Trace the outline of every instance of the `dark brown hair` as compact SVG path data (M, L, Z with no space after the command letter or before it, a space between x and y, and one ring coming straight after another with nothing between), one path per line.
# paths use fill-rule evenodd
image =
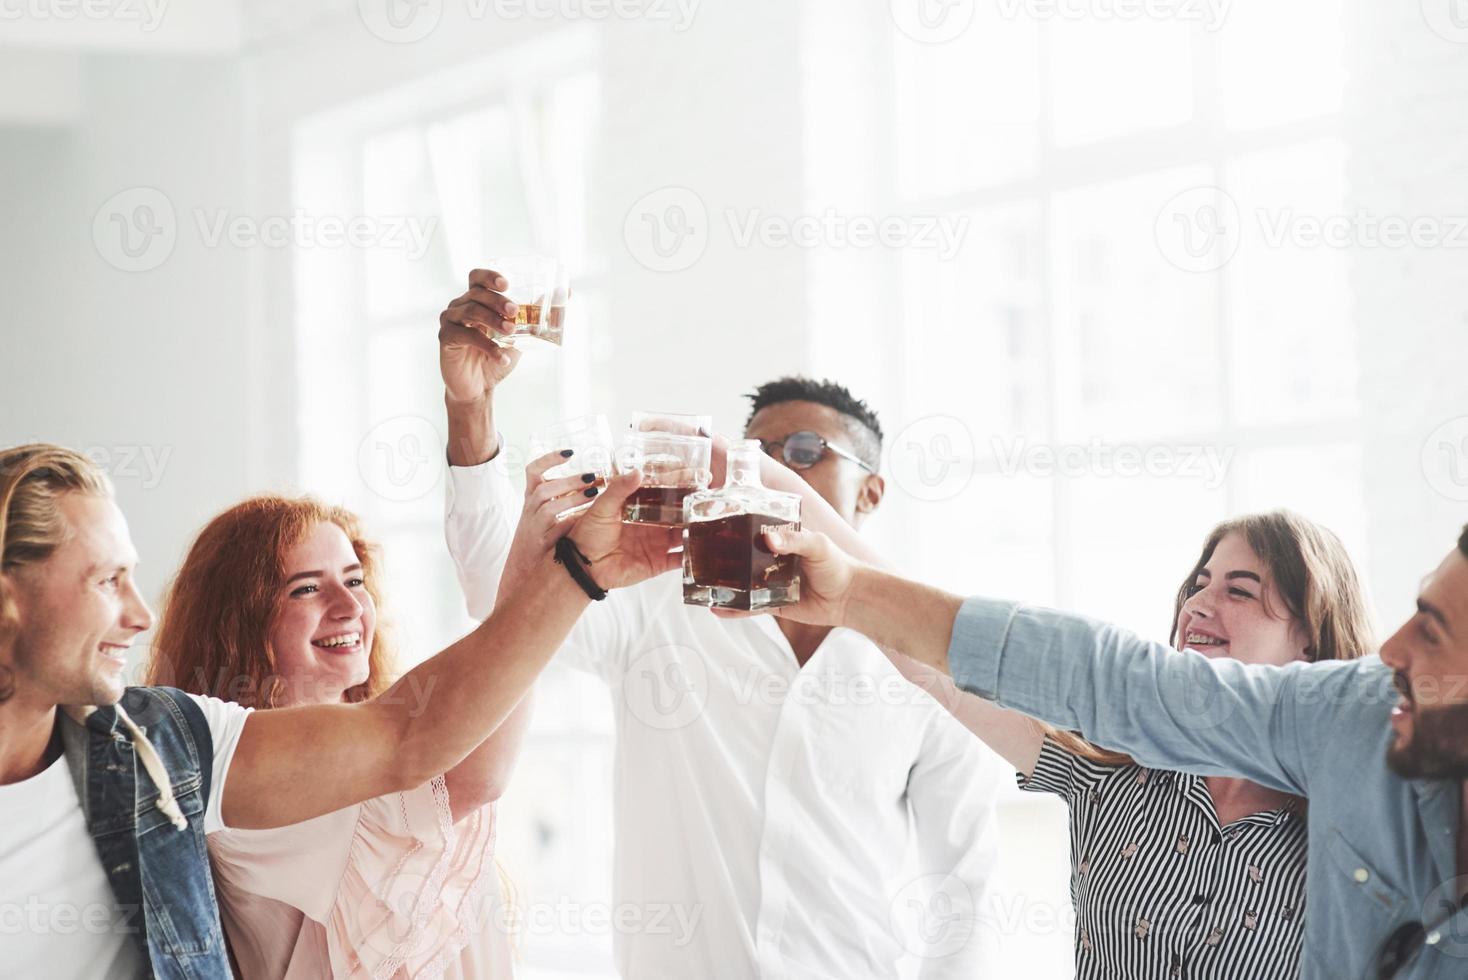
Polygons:
M1216 526L1207 537L1199 557L1177 591L1169 638L1175 638L1183 606L1192 594L1193 586L1222 540L1230 534L1240 534L1264 566L1286 609L1268 613L1287 616L1307 635L1309 661L1356 659L1373 649L1374 635L1368 604L1352 562L1339 538L1331 531L1288 510L1277 510L1228 520ZM1132 765L1134 760L1123 754L1106 751L1071 733L1051 731L1052 737L1068 751L1094 762L1112 765Z

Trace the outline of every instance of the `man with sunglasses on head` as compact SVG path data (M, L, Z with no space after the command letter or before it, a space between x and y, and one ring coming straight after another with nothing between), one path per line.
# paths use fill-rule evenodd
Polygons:
M908 683L876 646L854 633L764 617L726 618L682 603L681 574L671 573L597 602L557 655L561 662L596 675L609 685L616 719L614 907L638 910L642 924L668 907L689 929L616 929L615 954L621 976L643 980L702 978L981 978L987 976L989 937L978 923L998 856L992 796L1000 778L993 757L926 692ZM513 308L496 273L476 269L468 290L440 316L440 353L449 417L448 541L473 615L490 610L513 534L554 534L554 512L585 488L578 479L544 481L541 464L531 462L523 504L498 458L501 446L493 424L493 395L519 357L489 340L512 327ZM766 485L802 493L805 526L859 528L882 502L881 427L874 413L840 384L784 377L757 388L744 436L764 442Z

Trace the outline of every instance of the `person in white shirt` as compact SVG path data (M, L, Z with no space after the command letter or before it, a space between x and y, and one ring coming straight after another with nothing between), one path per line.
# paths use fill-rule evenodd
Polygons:
M260 712L167 688L125 687L126 648L153 620L133 578L138 557L106 476L82 453L42 443L0 450L0 975L55 980L122 980L144 976L226 980L230 974L208 867L205 835L224 828L261 829L294 824L387 794L410 790L455 767L508 719L597 590L627 586L671 567L674 558L629 547L618 517L638 478L616 480L568 533L594 566L560 567L545 547L516 555L523 568L515 597L479 627L409 673L378 697L350 704L313 705Z
M646 913L672 908L693 930L617 930L614 941L620 975L638 980L724 978L982 977L991 940L978 925L998 857L992 797L999 773L994 758L926 692L908 683L878 647L851 631L818 629L768 617L727 619L682 603L681 578L672 572L600 602L573 630L557 657L606 681L616 712L614 906ZM450 474L445 532L472 615L490 611L500 579L512 586L521 574L517 560L504 567L519 515L519 540L555 536L555 515L582 501L582 479L541 480L554 454L529 467L524 507L499 463L493 394L519 356L486 341L484 330L499 329L505 281L492 271L475 270L466 291L440 315L440 358L448 408ZM767 460L766 484L803 492L806 527L839 520L859 527L881 502L880 431L874 414L839 386L789 378L760 388L746 432L800 471Z

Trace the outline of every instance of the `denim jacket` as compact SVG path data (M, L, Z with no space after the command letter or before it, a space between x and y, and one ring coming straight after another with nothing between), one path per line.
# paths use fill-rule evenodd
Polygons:
M154 977L178 980L231 977L210 870L204 827L212 770L212 737L202 711L182 692L165 688L128 688L121 700L121 713L116 706L101 707L86 715L81 724L70 710L58 715L65 753L91 835L120 908L143 912L132 916L135 939ZM138 760L146 740L168 775L162 787Z
M948 654L952 674L959 687L1133 756L1142 765L1208 775L1237 776L1308 799L1307 905L1301 975L1304 980L1375 979L1378 953L1386 939L1402 926L1419 921L1427 926L1425 946L1400 980L1460 980L1468 975L1468 911L1455 911L1456 843L1462 797L1457 781L1403 780L1386 767L1390 712L1397 699L1390 670L1375 656L1352 661L1268 667L1180 652L1117 628L1075 616L980 599L968 599L957 617Z

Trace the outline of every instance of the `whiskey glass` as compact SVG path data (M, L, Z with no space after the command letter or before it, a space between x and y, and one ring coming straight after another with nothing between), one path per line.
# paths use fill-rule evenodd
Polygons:
M492 260L488 266L504 277L508 284L504 293L517 307L514 330L511 335L493 338L503 346L514 346L520 338L527 337L558 346L562 344L566 307L570 293L569 269L557 259L538 255L507 256Z

